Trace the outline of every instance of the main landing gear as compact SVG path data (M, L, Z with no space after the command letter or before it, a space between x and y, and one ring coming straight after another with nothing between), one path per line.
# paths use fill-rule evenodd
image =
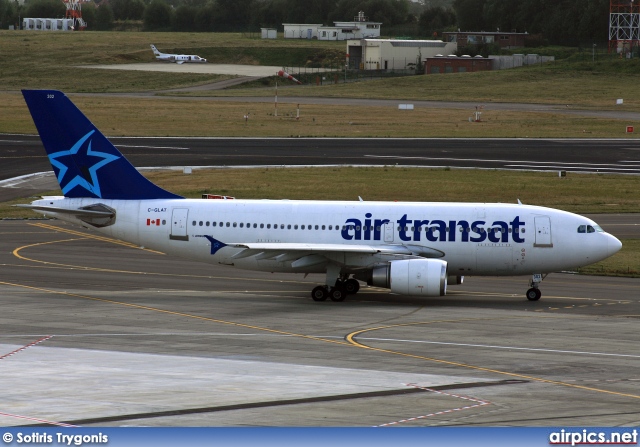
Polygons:
M314 301L324 301L328 298L335 302L343 302L349 294L354 294L359 291L360 285L356 279L348 278L348 274L342 274L339 266L330 264L327 268L326 285L317 286L311 291L311 296ZM336 278L333 286L329 286L334 280Z
M538 274L534 274L529 282L529 288L526 293L526 298L530 301L538 301L541 297L541 292L538 287L540 282L546 277L546 275Z
M359 291L360 285L358 281L352 278L344 280L338 279L333 287L322 286L318 286L313 289L311 293L312 299L315 301L324 301L328 298L335 302L343 302L349 294L355 294Z

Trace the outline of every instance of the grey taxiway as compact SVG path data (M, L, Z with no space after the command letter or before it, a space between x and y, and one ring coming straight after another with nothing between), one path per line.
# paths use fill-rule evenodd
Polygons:
M450 287L447 297L424 299L398 296L368 286L342 303L312 301L308 293L323 277L249 272L187 261L101 237L84 229L48 220L0 221L0 354L1 382L0 425L163 426L497 426L595 426L637 426L640 422L640 283L639 279L579 276L568 272L549 275L541 285L544 297L536 303L524 299L528 278L466 278L464 285ZM544 158L544 151L563 145L568 162L628 170L638 150L633 142L603 142L609 149L607 162L585 142L572 144L527 142L540 150L525 152ZM3 136L0 145L5 161L0 177L50 169L38 141L26 136ZM437 158L436 153L450 150L448 158L507 159L508 143L487 141L482 151L468 141L434 142L405 146L403 157ZM145 165L150 146L165 146L166 157L155 157L169 165L188 153L195 165L216 164L226 155L207 151L205 138L188 150L170 150L175 141L120 140L121 150L138 165ZM300 140L275 151L255 141L238 140L226 159L255 160L270 153L280 163L295 158ZM622 238L640 238L639 215L594 216L606 230ZM2 198L50 189L51 178L37 177L3 183ZM373 145L349 152L354 159L370 153L384 155L386 148ZM320 142L312 149L318 158L333 146Z
M0 407L0 425L159 426L305 426L610 425L631 426L640 424L640 331L640 280L581 276L568 273L551 274L542 284L543 299L532 303L523 298L527 278L468 278L463 285L450 287L447 297L423 299L397 296L380 289L365 287L342 303L311 301L309 291L322 277L248 272L182 260L98 236L83 229L48 220L0 221L0 297L0 361L3 395Z

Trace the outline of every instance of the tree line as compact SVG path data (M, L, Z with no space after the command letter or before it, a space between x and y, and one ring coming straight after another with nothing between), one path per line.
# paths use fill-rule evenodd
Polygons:
M383 35L405 35L416 38L440 38L443 31L461 30L466 31L516 31L542 36L544 44L565 45L573 46L587 42L604 42L608 39L609 0L422 0L418 3L406 0L254 0L101 0L100 3L85 3L82 7L83 18L88 24L87 30L111 30L116 22L141 21L144 31L237 32L258 31L262 26L281 29L282 23L318 23L330 25L335 21L350 21L363 10L370 21L382 22ZM4 29L18 23L18 17L64 17L65 8L62 0L29 0L22 6L14 0L0 0L0 25Z

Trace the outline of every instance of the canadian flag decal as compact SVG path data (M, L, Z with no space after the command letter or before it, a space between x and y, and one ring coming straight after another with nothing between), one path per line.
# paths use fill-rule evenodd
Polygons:
M149 226L154 226L152 225L159 226L160 226L160 219L147 219L146 221L146 225Z

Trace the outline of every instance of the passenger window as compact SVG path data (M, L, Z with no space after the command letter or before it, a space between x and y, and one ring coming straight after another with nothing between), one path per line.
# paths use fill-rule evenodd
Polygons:
M253 226L253 228L257 228L257 223L254 223Z
M267 229L270 229L271 228L271 224L267 224Z
M240 228L243 228L244 224L242 223L240 223ZM235 223L234 226L235 228Z
M282 223L280 226L281 229L284 229L285 227L284 223L283 225Z
M205 224L207 227L210 226L210 222L208 221L207 220Z
M194 221L196 220L192 221L192 226L196 226L196 221Z
M330 230L334 229L332 227L332 225L329 225L328 229Z
M199 221L199 226L203 226L203 221Z

